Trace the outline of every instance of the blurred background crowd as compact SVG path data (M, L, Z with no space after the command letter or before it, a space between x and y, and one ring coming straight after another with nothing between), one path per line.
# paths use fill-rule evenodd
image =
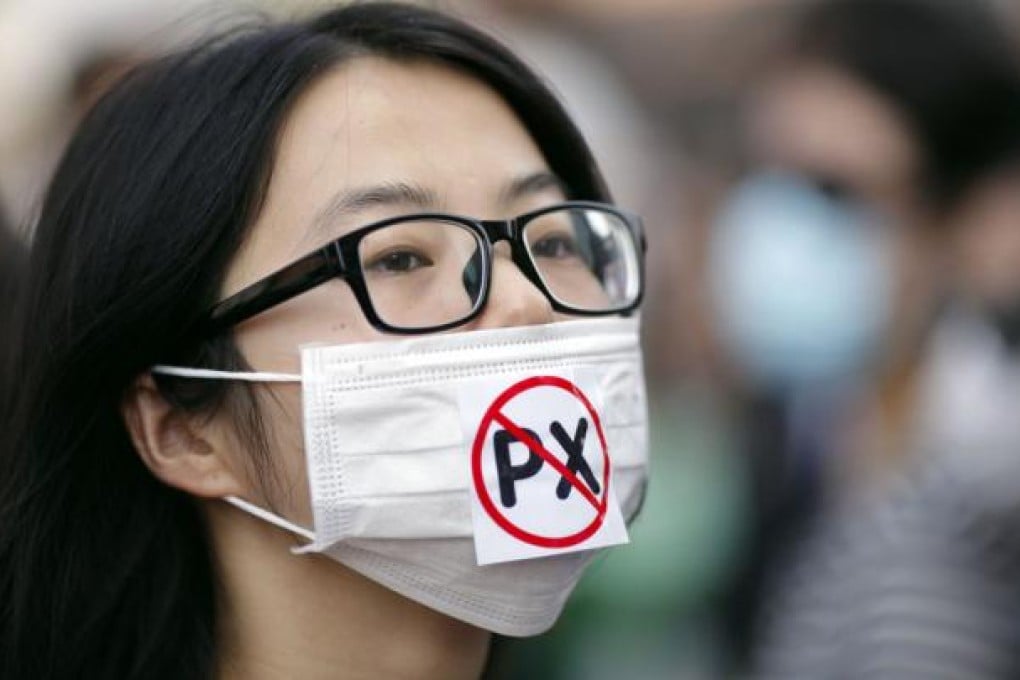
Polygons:
M631 531L632 545L609 555L590 571L558 627L539 639L496 641L488 675L493 678L1014 677L1020 672L1020 59L1017 51L1020 5L1008 0L444 0L428 3L464 16L504 39L550 80L587 135L619 203L643 214L649 238L649 295L643 314L653 431L651 484L645 510ZM198 0L6 0L0 11L0 233L0 274L14 280L48 173L77 119L111 82L138 60L261 13L295 16L323 2ZM0 281L0 306L12 298Z

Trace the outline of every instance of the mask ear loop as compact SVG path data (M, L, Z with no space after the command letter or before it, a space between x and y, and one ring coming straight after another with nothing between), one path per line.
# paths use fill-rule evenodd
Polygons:
M315 536L313 532L274 514L236 496L226 496L222 499L243 511L276 526L314 542Z
M150 370L154 373L176 377L238 380L252 382L301 382L301 375L297 374L265 372L237 372L206 369L178 367L163 365L155 365Z
M206 379L224 379L254 382L301 382L301 376L295 374L264 372L237 372L159 365L155 365L150 370L154 373L178 377ZM316 540L313 532L274 514L236 496L226 496L222 499L243 511L276 526L313 542Z

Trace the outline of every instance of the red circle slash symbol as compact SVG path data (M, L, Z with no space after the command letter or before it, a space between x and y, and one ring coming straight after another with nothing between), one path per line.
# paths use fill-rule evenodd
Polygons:
M568 380L557 376L537 376L525 379L504 390L487 409L480 422L472 448L472 473L474 485L482 506L493 521L510 535L526 543L547 548L563 548L577 545L594 535L603 524L607 509L611 465L602 424L590 401L578 387ZM495 424L503 428L545 463L550 465L594 510L594 518L579 531L563 536L546 536L529 531L513 523L495 504L485 483L482 466L482 456L490 429ZM594 423L603 458L601 497L597 497L588 486L582 482L572 470L531 435L528 430L515 423L502 412L506 404L526 391L540 387L561 389L577 399Z

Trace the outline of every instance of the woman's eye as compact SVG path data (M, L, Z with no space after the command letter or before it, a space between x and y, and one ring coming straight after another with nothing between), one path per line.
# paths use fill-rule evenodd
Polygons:
M558 259L574 258L578 256L578 250L576 241L572 236L561 234L552 234L544 237L538 240L531 245L531 250L534 256L538 257Z
M405 273L433 265L432 261L424 255L408 250L399 250L386 253L375 258L364 268L371 271L382 273Z

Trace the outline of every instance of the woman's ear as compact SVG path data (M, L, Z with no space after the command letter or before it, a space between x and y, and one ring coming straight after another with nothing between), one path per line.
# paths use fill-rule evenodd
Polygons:
M201 420L174 407L162 396L150 373L144 373L136 379L121 403L122 415L135 448L142 461L156 477L168 485L196 496L213 498L231 495L245 495L244 477L236 467L236 462L230 454L231 440L224 427L213 421Z

